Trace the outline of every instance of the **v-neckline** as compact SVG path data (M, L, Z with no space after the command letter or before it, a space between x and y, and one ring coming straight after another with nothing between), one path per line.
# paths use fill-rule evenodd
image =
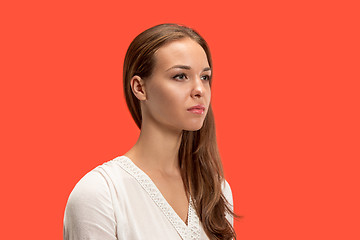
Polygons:
M194 239L200 239L200 225L198 217L194 208L191 196L189 196L189 200L187 216L187 224L186 224L167 201L150 177L134 163L131 159L124 155L113 159L118 161L122 168L137 180L138 182L160 209L177 231L183 240Z

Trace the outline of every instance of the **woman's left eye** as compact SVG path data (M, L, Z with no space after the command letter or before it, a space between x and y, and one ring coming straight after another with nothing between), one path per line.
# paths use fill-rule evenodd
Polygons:
M204 81L205 80L209 81L210 80L210 76L209 75L205 75L201 77Z

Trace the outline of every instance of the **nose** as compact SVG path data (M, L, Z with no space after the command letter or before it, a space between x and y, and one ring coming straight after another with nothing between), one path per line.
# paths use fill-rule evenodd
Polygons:
M194 98L199 98L203 97L204 93L205 93L205 89L204 84L200 78L201 77L196 77L196 79L195 79L192 87L191 96Z

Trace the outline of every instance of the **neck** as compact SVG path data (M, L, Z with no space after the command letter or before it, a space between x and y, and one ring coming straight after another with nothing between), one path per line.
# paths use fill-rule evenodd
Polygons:
M165 130L164 126L160 126L155 124L146 124L143 118L143 123L141 129L140 135L136 143L125 155L134 161L134 163L144 170L153 171L157 171L166 174L171 175L175 175L179 174L180 170L178 159L178 151L181 143L182 131L166 128Z

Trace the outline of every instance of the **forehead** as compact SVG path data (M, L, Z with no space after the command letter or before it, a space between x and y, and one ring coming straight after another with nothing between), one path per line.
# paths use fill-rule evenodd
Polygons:
M178 40L167 44L158 49L156 53L154 54L155 58L156 66L154 67L163 68L168 68L174 65L187 65L193 68L198 68L202 69L209 66L208 60L206 54L204 50L198 43L193 40L189 38Z

